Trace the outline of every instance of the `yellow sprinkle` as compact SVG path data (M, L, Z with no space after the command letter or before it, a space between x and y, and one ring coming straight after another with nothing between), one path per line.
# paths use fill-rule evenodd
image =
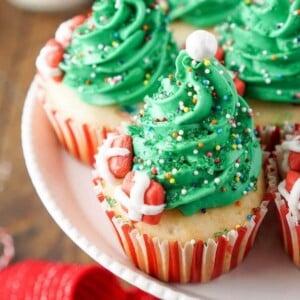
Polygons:
M214 120L211 120L211 124L213 125L217 124L217 120L216 119L212 119Z
M190 66L187 70L188 72L192 72L193 70Z
M204 65L207 66L209 66L211 64L210 61L210 60L205 59L204 61Z
M201 148L205 145L201 142L199 142L198 145L199 148Z
M148 80L144 80L144 85L148 85L149 83L149 81Z
M271 55L271 60L276 60L277 58L278 57L274 54L275 55Z
M172 135L175 139L176 138L178 137L178 133L177 132L173 132Z
M174 77L174 75L173 74L169 74L169 76L168 76L171 81Z
M150 73L146 73L145 76L146 79L148 79L152 76L151 75Z
M196 104L198 100L196 99L198 98L193 98L192 102L194 103L192 104Z
M215 149L218 151L222 148L221 147L220 145L217 145Z
M169 180L170 184L174 184L175 183L175 179L173 178L172 178Z
M238 224L234 227L237 229L238 229L242 226Z
M188 107L184 107L184 109L183 109L186 114L189 110L189 108Z
M240 181L240 178L239 177L235 177L235 181L238 182Z
M115 41L112 41L112 46L114 47L118 47L119 44Z
M235 144L233 144L232 147L233 150L236 150L237 149L237 145Z

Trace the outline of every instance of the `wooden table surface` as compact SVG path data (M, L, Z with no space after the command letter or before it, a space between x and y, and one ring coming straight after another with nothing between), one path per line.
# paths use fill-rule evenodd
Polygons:
M33 187L26 170L21 147L20 127L23 105L27 90L35 72L35 59L42 45L54 34L55 30L60 23L75 13L73 12L56 14L36 13L25 12L12 6L5 0L0 0L0 7L0 226L6 229L14 238L16 250L15 262L31 258L46 260L53 260L85 263L92 262L61 230L54 222L41 203Z

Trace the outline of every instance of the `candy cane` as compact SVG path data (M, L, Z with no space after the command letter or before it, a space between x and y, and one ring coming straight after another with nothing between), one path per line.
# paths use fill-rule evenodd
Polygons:
M128 157L131 161L131 159L130 155L132 155L131 151L127 148L121 147L112 147L114 141L118 138L122 138L122 136L109 135L105 141L103 143L101 147L99 147L98 153L95 158L96 162L96 167L98 171L101 178L110 183L116 183L117 181L114 170L112 170L110 166L109 161L110 158L120 156L124 158ZM131 169L131 164L127 166L128 170L126 170L127 172Z
M62 79L63 73L61 69L60 70L59 65L63 58L64 51L62 47L58 42L53 39L52 39L47 42L47 43L41 50L37 58L36 62L36 66L38 71L43 77L47 78L51 78L57 81L59 81Z
M143 215L150 216L154 216L158 215L163 212L164 208L165 208L165 204L150 205L146 203L147 201L146 196L146 192L150 186L151 181L147 174L135 170L134 175L132 180L133 184L131 188L129 196L122 190L122 187L116 187L114 195L115 199L127 210L128 216L131 220L136 221L140 221L143 219Z
M60 25L57 30L55 34L55 39L65 48L70 44L72 39L75 28L80 25L83 24L86 19L85 16L81 15L80 15L73 17L73 18L62 23Z

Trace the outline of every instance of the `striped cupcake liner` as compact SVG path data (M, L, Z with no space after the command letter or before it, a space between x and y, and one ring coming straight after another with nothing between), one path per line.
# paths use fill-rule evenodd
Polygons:
M277 216L278 214L280 232L281 238L285 251L297 267L300 268L300 226L297 219L292 215L290 211L286 200L278 193L276 196L275 202L277 210Z
M54 130L59 141L67 151L79 160L89 165L93 165L94 161L94 156L97 151L98 146L101 145L102 141L106 138L109 133L117 131L108 127L96 128L88 124L79 122L74 120L70 118L67 118L61 113L51 107L51 103L50 105L45 98L45 94L43 90L43 86L42 79L40 78L37 80L38 84L38 90L39 99L41 102L48 118Z
M258 208L254 209L253 214L251 219L246 221L244 225L231 230L215 239L209 239L206 241L200 241L191 240L184 243L184 244L177 241L173 242L165 240L160 240L156 237L152 237L146 234L142 234L132 227L131 223L126 223L123 219L117 216L101 192L101 183L99 178L94 178L94 184L98 195L97 195L103 209L106 213L116 232L120 243L125 253L137 267L146 273L163 281L168 282L189 283L198 282L207 282L237 267L245 258L252 246L262 221L267 212L267 207L269 202L274 199L275 193L275 188L273 185L272 173L270 173L270 184L268 184L267 191L265 199Z

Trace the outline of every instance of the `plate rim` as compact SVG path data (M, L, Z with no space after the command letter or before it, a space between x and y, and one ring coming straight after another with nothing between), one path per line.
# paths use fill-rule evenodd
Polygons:
M178 291L163 282L155 282L159 280L152 278L148 278L146 274L143 276L131 270L121 263L116 261L107 254L101 251L80 233L80 232L63 213L57 205L43 179L43 175L39 167L35 154L36 152L33 141L32 128L34 124L33 116L36 102L40 103L36 96L38 92L38 78L35 76L29 87L25 100L22 113L21 122L21 144L26 168L34 188L40 200L43 204L49 214L56 223L61 229L79 248L90 256L95 261L113 273L118 277L139 288L155 296L163 299L184 300L206 299L203 297L194 297Z

